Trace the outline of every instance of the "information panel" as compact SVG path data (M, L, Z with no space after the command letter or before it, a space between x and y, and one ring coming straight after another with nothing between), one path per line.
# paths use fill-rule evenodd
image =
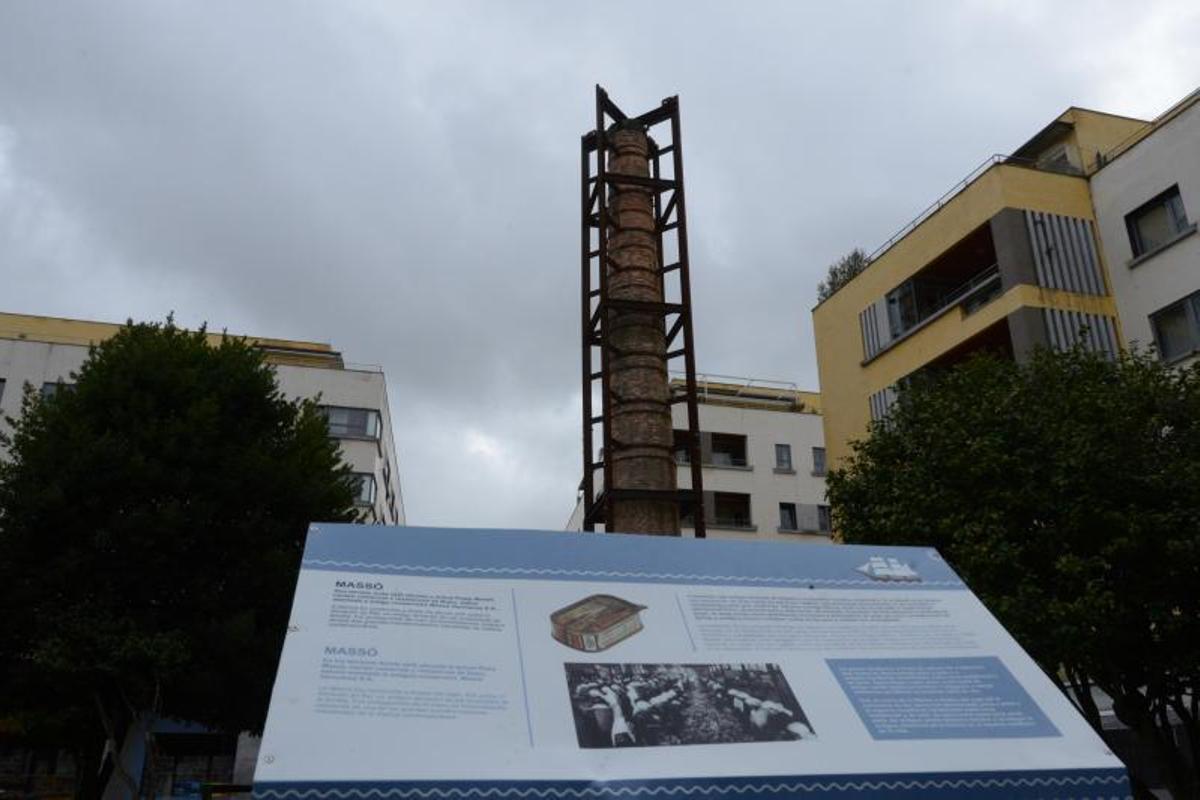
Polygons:
M254 792L262 800L528 798L1122 798L1130 795L1124 768L1048 679L932 549L719 541L646 536L415 528L320 524L310 530L257 768Z

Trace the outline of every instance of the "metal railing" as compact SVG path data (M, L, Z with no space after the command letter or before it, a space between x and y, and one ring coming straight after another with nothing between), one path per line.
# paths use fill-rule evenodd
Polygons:
M998 286L1000 282L1000 274L998 264L994 264L977 273L969 279L949 292L938 306L930 310L905 329L898 332L890 342L875 355L878 355L939 317L949 309L967 302L977 293L982 293L983 288L994 284Z
M952 200L989 169L998 164L1016 166L1059 174L1082 175L1081 171L1071 166L1058 166L1056 162L1040 162L1036 160L1001 154L993 154L978 165L940 197L868 255L868 262L873 262L899 241Z
M983 270L950 292L940 308L958 304L968 297L975 289L999 278L1000 274L998 264L994 264Z
M349 362L343 362L343 369L347 371L354 371L374 373L383 373L383 366L376 364Z

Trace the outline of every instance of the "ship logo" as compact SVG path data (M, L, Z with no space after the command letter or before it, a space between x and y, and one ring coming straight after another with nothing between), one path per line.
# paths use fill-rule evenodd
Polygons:
M872 556L863 564L855 569L873 580L895 582L921 582L921 577L909 564L892 557Z

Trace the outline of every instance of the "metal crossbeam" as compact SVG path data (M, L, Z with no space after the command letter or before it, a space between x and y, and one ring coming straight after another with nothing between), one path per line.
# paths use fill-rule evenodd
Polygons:
M595 127L581 137L581 358L583 409L583 474L584 530L593 531L596 524L610 519L613 499L657 499L691 505L696 538L706 537L700 452L700 443L683 170L678 97L665 98L657 108L631 118L596 86ZM662 315L670 358L685 358L684 392L672 393L669 403L687 403L687 437L691 486L674 490L647 490L614 486L611 455L618 447L611 434L612 392L608 362L615 349L608 339L608 311L637 311ZM679 302L663 303L614 299L608 296L608 276L613 265L609 256L609 188L623 185L645 187L653 192L660 281L674 281ZM655 140L668 143L651 147L651 176L613 175L605 170L608 151L607 133L611 125L631 121L647 129L666 128L655 132ZM662 256L667 235L674 237L678 260L665 265ZM601 408L598 414L593 408L593 391L598 381ZM662 177L662 160L670 156L671 178ZM603 473L598 485L596 471Z

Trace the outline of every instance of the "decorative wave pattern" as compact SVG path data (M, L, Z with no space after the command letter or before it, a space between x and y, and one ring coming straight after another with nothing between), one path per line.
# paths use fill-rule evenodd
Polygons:
M745 583L852 586L856 585L878 587L885 582L871 579L767 576L715 575L629 571L512 567L456 567L313 559L305 559L302 565L310 567L384 571L402 573L424 573L503 576L501 577L580 577L606 579L616 578L681 582L706 582L737 584ZM925 580L922 585L929 586L964 587L963 582L955 580Z
M441 800L536 798L540 800L614 798L722 796L781 796L855 792L928 791L1002 791L1049 789L1053 794L1044 796L1046 800L1132 800L1124 774L1083 776L1020 776L906 779L902 778L822 780L818 778L796 781L752 781L681 784L670 783L625 785L604 783L576 785L558 783L499 786L446 785L442 786L403 785L382 787L326 786L272 787L268 784L254 789L254 797L263 800ZM1075 794L1084 789L1088 794Z

